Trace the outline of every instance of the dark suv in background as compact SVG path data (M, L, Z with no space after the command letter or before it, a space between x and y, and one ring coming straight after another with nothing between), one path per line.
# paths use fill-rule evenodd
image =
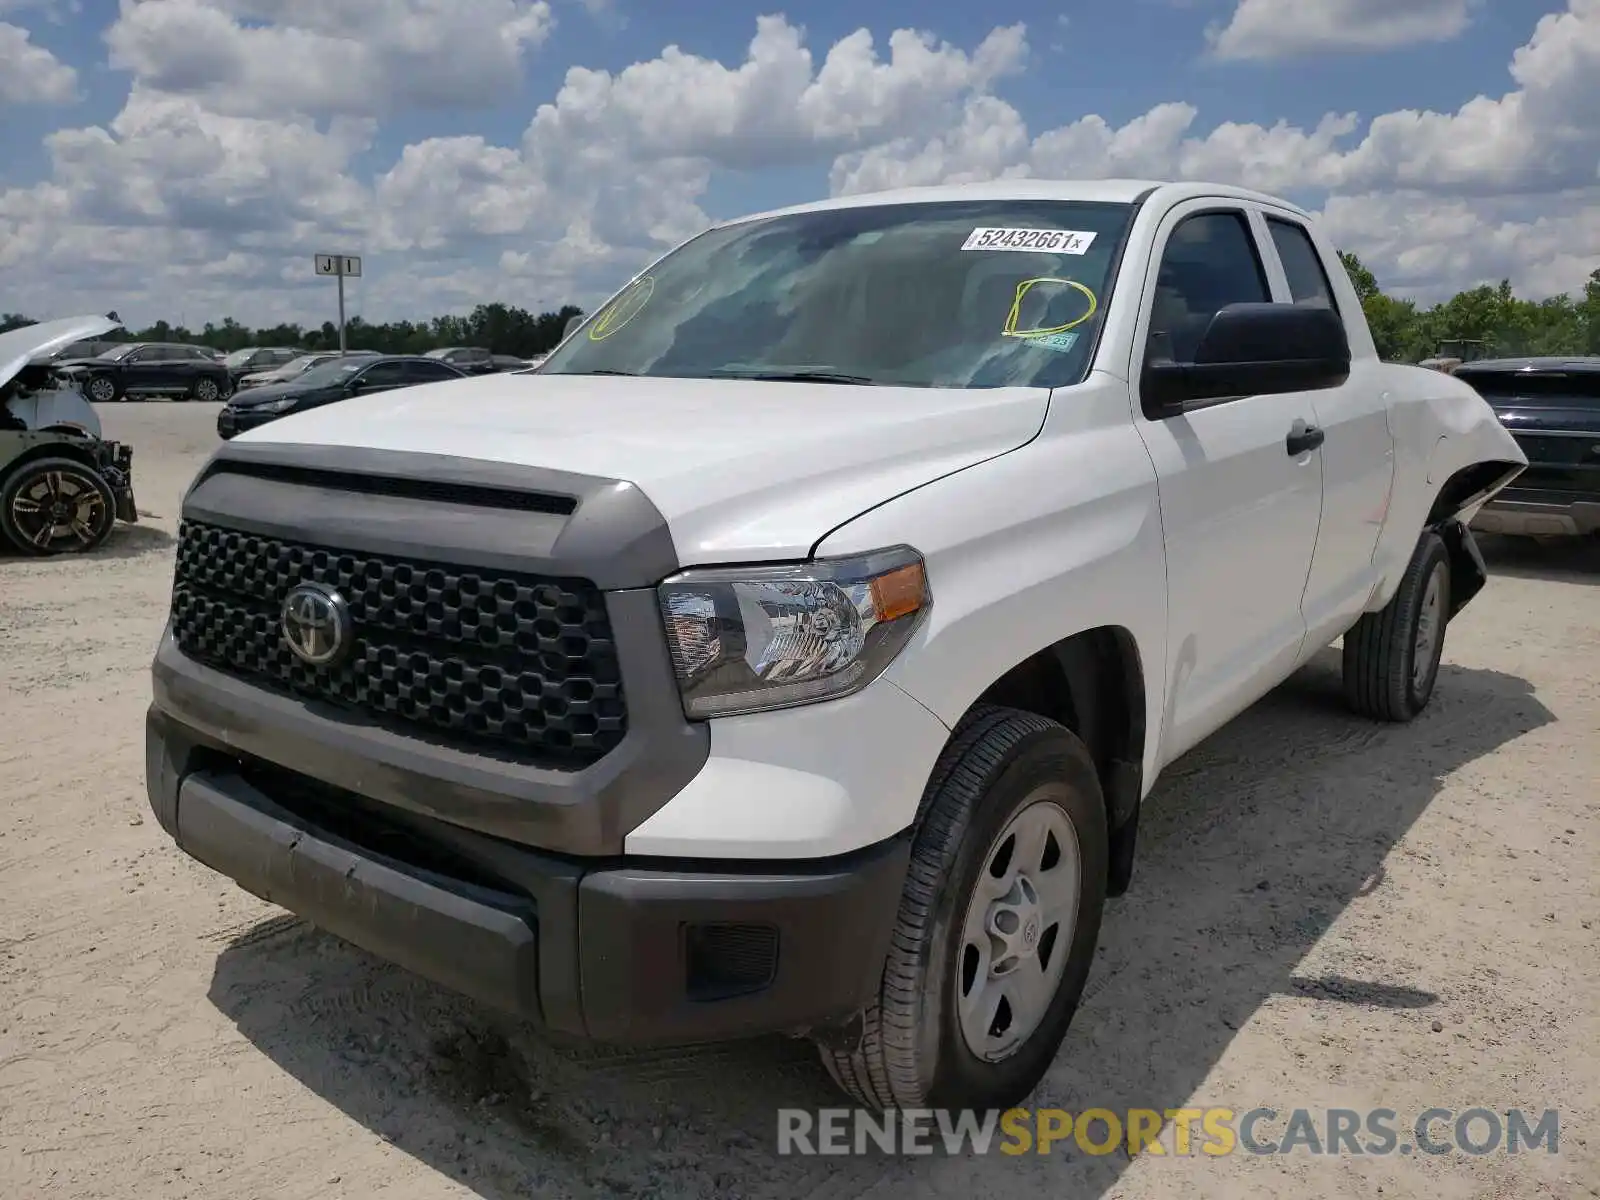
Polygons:
M230 392L236 390L240 379L247 375L273 370L305 355L305 350L286 347L248 347L228 353L222 360L230 375Z
M205 347L180 343L125 343L97 357L69 360L55 364L58 373L96 403L107 403L129 398L165 396L204 401L224 399L232 390L229 369Z
M531 365L526 361L512 356L495 354L483 347L444 347L426 352L425 357L445 362L468 374L487 374L524 369Z
M1483 508L1471 524L1483 532L1539 536L1591 535L1600 532L1600 356L1478 360L1460 364L1453 374L1476 389L1489 403L1528 458L1528 468Z

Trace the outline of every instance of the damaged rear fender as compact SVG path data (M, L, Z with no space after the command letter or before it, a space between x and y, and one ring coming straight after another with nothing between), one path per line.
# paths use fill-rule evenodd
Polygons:
M1389 400L1387 411L1396 459L1394 494L1373 556L1379 579L1367 611L1379 610L1390 600L1423 531L1432 527L1444 536L1464 585L1453 607L1457 609L1483 585L1480 577L1475 587L1470 579L1481 572L1481 561L1473 556L1466 526L1481 505L1515 479L1527 466L1527 458L1486 401L1470 385L1447 374L1423 368L1388 364L1381 378Z

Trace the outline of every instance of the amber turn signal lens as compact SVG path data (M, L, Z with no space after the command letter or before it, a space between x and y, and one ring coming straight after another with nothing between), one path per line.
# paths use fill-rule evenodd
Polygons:
M926 578L922 564L914 563L890 571L873 579L870 586L876 617L879 622L889 622L918 611L922 607L926 594Z

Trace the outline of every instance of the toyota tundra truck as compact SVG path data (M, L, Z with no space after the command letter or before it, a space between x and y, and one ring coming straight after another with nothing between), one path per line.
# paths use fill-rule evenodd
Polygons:
M1130 887L1141 804L1164 768L1339 639L1349 704L1376 721L1409 722L1430 702L1448 624L1486 583L1468 522L1527 462L1484 399L1448 374L1381 362L1336 251L1307 212L1274 197L1216 184L1010 180L833 199L718 224L663 255L579 324L536 371L421 386L295 415L222 444L184 497L169 618L155 657L147 739L148 802L180 849L255 894L380 957L558 1034L618 1045L693 1043L775 1032L810 1037L839 1085L872 1108L1010 1106L1029 1094L1054 1059L1086 985L1106 901Z

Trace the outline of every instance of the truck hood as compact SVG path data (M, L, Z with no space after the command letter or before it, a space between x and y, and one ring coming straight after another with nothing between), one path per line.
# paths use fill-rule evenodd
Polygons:
M107 317L81 316L39 323L0 334L0 388L10 382L32 360L73 342L94 338L121 327L121 322Z
M867 509L917 487L1023 445L1037 435L1047 411L1048 389L933 389L731 380L497 374L376 394L297 414L241 435L237 442L356 447L463 457L624 480L640 488L667 521L682 565L804 557L821 537Z

